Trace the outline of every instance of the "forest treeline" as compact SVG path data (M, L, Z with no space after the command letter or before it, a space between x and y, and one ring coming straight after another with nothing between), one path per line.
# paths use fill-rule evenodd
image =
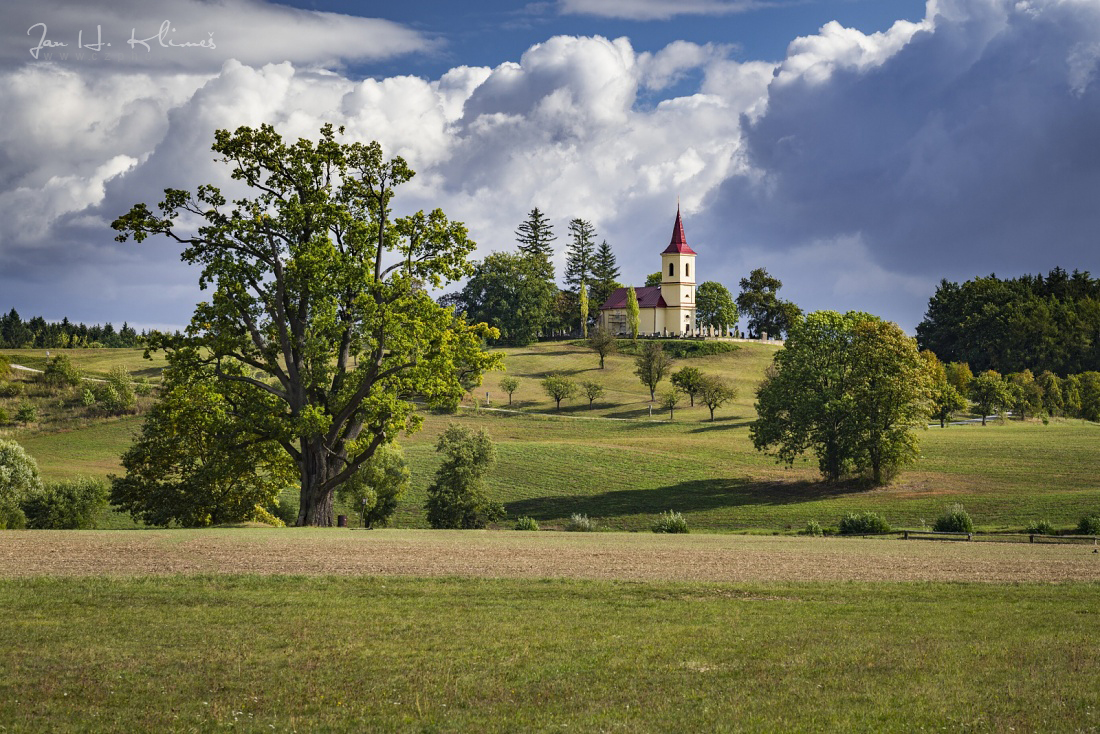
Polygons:
M73 323L66 318L59 322L49 322L39 315L24 321L13 307L8 313L0 317L0 348L14 349L25 348L87 348L102 347L113 348L138 346L143 335L126 323L118 330L110 323L88 326L83 323Z
M1037 374L1046 370L1062 376L1100 369L1100 279L1093 279L1088 272L1056 268L1045 275L1026 275L1004 280L992 275L958 283L942 280L929 302L925 318L916 328L919 348L932 350L943 362L968 363L975 373L986 370L1011 373L1029 369Z

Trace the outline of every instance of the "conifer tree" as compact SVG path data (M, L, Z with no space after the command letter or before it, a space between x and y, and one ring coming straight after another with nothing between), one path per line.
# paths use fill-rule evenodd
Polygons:
M592 270L593 281L591 288L591 298L597 304L597 308L609 298L616 288L621 287L618 281L620 273L614 253L605 239L597 249L594 260Z
M570 291L574 293L579 293L581 283L588 283L593 281L593 267L595 263L595 231L592 225L583 219L576 218L570 221L569 229L572 240L568 247L565 271L565 281Z
M515 232L519 251L528 258L537 259L540 263L545 265L548 279L553 280L554 276L552 260L553 250L552 243L556 238L549 220L536 206L528 213L528 218L521 223Z

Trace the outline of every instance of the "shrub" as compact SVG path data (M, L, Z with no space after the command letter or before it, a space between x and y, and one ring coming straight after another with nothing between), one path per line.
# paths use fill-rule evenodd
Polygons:
M96 398L92 390L86 387L82 392L81 398L81 402L84 407L87 408L94 406L96 402Z
M42 490L37 464L17 442L0 439L0 529L24 527L26 519L21 505L29 498Z
M973 523L971 517L965 510L961 504L956 503L946 506L944 514L937 518L933 525L933 530L940 532L966 532L968 533L973 531Z
M805 535L818 537L823 536L824 532L822 526L815 520L810 520L803 531L804 536Z
M38 421L38 414L37 407L29 403L22 403L15 414L16 422L24 424L24 425Z
M587 515L584 514L574 513L567 522L564 529L571 532L592 532L596 530L595 524L591 521Z
M874 512L866 512L864 513L846 513L842 518L839 525L839 532L843 535L890 533L892 528L887 521Z
M95 394L97 400L109 414L118 415L132 411L137 403L132 381L129 374L121 366L112 369L104 383L97 383Z
M1100 514L1095 514L1082 517L1077 528L1077 533L1084 535L1100 535Z
M445 457L427 491L428 497L425 506L430 526L437 529L469 529L484 528L488 523L502 519L506 515L502 503L489 500L484 494L483 479L495 462L495 448L487 432L483 428L476 432L451 423L439 438L435 449Z
M538 531L540 528L538 522L534 519L528 516L522 516L517 519L514 529L518 531Z
M136 394L141 397L146 397L150 395L152 391L152 386L147 377L141 376L134 383L134 390Z
M0 398L13 398L22 396L24 393L24 383L17 381L0 381Z
M31 494L23 504L27 527L37 529L90 529L95 527L97 515L108 505L108 489L106 484L98 479L88 478L80 478L73 480L65 480L48 484L39 492Z
M360 513L363 527L385 526L396 509L398 501L409 485L410 473L400 447L392 443L379 447L374 454L346 481L337 490L338 497L354 511Z
M680 512L670 511L662 513L652 527L653 533L688 533L689 531L686 520Z
M10 421L10 417L4 408L0 405L0 425L4 425Z
M293 501L289 501L281 497L277 497L273 501L266 509L268 513L279 520L286 526L295 526L299 512L299 505Z
M58 354L49 360L41 377L43 383L53 388L74 387L81 383L81 373L72 363L68 356L63 354Z
M1057 532L1052 523L1045 519L1041 519L1034 522L1025 528L1025 532L1030 534L1051 535L1056 535Z

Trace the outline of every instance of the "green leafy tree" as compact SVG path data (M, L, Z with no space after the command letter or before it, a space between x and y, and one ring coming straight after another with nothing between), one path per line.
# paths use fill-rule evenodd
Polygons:
M80 372L75 366L67 355L57 354L48 361L42 375L42 382L53 388L75 387L80 384L82 377Z
M338 489L338 497L347 505L359 511L364 529L386 525L396 509L398 501L410 485L410 473L402 452L398 444L390 443L383 446Z
M1012 400L1013 395L1007 384L999 373L994 370L987 370L976 377L971 384L969 397L974 401L978 410L982 416L982 425L985 426L987 417L1008 406Z
M519 388L519 381L517 378L510 376L501 377L499 384L500 389L508 394L509 402L508 401L509 407L512 403L513 393Z
M520 224L515 233L519 251L526 257L535 261L540 265L543 273L551 283L554 279L554 271L552 262L553 250L553 243L556 239L553 228L548 219L536 206L529 213L527 219Z
M194 193L169 188L157 214L140 203L113 223L121 241L162 234L184 245L183 260L201 268L200 285L215 289L209 300L199 304L184 336L150 335L148 346L174 353L184 349L212 368L211 380L237 385L241 391L232 416L240 431L284 451L296 465L300 488L298 525L333 525L333 492L394 435L420 427L414 397L434 406L451 406L501 358L485 353L482 340L498 335L483 323L471 326L431 300L427 291L472 274L466 258L474 247L461 223L449 221L440 210L390 220L395 189L414 175L401 157L385 161L379 144L343 143L330 125L322 127L319 140L288 143L270 126L216 131L213 149L230 168L232 177L250 189L250 196L229 203L216 187L203 185ZM235 372L222 367L231 360L248 368ZM184 222L202 221L195 231L183 231Z
M635 288L629 287L627 294L627 304L626 308L627 312L628 327L633 340L637 339L640 326L640 308Z
M682 393L678 390L674 388L663 393L660 404L663 409L669 410L670 416L670 420L674 420L674 408L680 401L682 397Z
M587 339L588 333L589 301L588 300L587 287L583 282L580 287L579 296L579 308L581 325L582 337Z
M94 388L96 401L106 412L112 415L120 415L132 412L136 406L136 394L133 382L130 375L122 366L112 368L105 380Z
M108 507L108 488L104 482L95 478L83 477L46 484L40 492L31 494L23 505L27 527L34 529L92 529L96 527L97 516Z
M792 303L779 299L777 294L782 285L780 280L769 275L763 267L750 272L749 277L740 280L741 291L736 300L737 309L747 318L747 328L756 339L765 333L771 336L779 336L788 332L801 317L801 310Z
M111 503L147 525L196 527L256 520L274 522L266 508L273 505L280 491L293 481L293 470L288 456L278 445L249 430L234 415L248 397L248 383L208 379L214 367L193 365L179 351L171 355L161 398L148 413L138 437L121 458L126 475L112 479ZM217 368L231 374L245 374L239 364L225 362Z
M673 364L672 358L665 352L660 342L656 341L648 341L644 345L640 353L635 359L635 373L644 385L648 386L651 396L651 401L655 399L656 387L669 372Z
M1080 390L1081 386L1080 377L1076 375L1069 375L1062 380L1063 400L1063 410L1066 417L1076 418L1081 417L1081 411L1082 407Z
M475 432L467 428L451 424L439 438L435 450L445 456L432 484L428 488L427 513L430 526L439 529L464 529L483 528L489 523L506 517L502 504L487 499L484 494L483 483L484 477L495 463L495 448L487 432L483 428Z
M588 346L594 350L600 357L600 369L605 369L605 359L607 355L616 353L618 348L617 338L606 329L601 326L597 326L591 333L588 338Z
M696 288L696 320L698 328L708 327L721 333L725 332L729 326L736 325L738 318L738 309L729 291L722 285L713 281L705 281Z
M581 387L584 396L588 398L590 407L591 407L595 400L601 398L605 393L605 389L602 384L592 381L583 381Z
M951 362L944 365L946 380L959 394L964 396L969 394L971 384L974 378L974 376L968 363Z
M694 401L696 394L700 391L703 382L704 376L698 368L694 367L684 367L671 376L671 383L689 396L691 407L694 407Z
M923 350L920 355L924 360L930 388L930 415L940 421L940 425L943 429L954 413L968 407L968 402L949 381L947 367L929 350Z
M756 449L774 451L780 460L789 465L807 450L817 455L820 471L827 481L836 481L853 472L870 471L873 480L881 483L914 457L916 440L909 433L924 422L927 413L928 377L915 345L896 325L884 323L868 313L850 312L846 314L825 311L813 313L792 327L784 348L778 352L757 392L757 417L749 431Z
M26 453L21 445L13 441L0 439L0 529L17 529L25 526L26 518L22 509L23 503L43 490L36 461Z
M714 412L736 397L737 393L736 387L719 376L711 375L704 375L699 387L699 395L701 403L709 409L711 422L714 422Z
M524 346L535 341L538 335L547 331L552 320L557 290L552 281L545 279L536 262L523 256L506 253L492 253L474 266L474 272L456 299L459 308L464 311L471 322L484 322L497 329L500 336L492 341L515 346Z
M548 396L556 402L556 410L560 410L560 403L564 400L574 397L577 393L577 386L572 380L567 377L556 375L550 375L542 380L541 385Z
M657 271L646 276L645 287L654 287L662 285L663 275L662 271Z
M1086 420L1094 422L1100 422L1100 372L1094 371L1087 371L1079 375L1080 392L1081 402L1080 416Z
M1010 406L1016 415L1022 420L1026 420L1028 414L1033 416L1043 411L1043 389L1036 381L1033 374L1030 370L1026 369L1021 372L1008 375L1007 380L1013 392L1013 398Z
M1042 390L1042 408L1050 416L1064 415L1064 404L1062 383L1061 379L1048 370L1041 373L1037 379L1037 383Z

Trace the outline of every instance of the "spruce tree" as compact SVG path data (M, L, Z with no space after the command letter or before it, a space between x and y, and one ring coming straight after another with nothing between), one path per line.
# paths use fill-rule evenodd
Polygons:
M593 281L593 267L595 263L595 231L590 223L576 217L569 223L569 229L572 240L568 247L565 271L565 281L570 291L578 294L581 283L589 283Z
M528 213L528 218L521 223L515 232L519 252L528 258L537 259L540 263L545 265L548 275L548 279L553 280L554 276L552 260L553 248L551 244L556 238L549 220L536 206Z
M597 308L605 302L619 285L618 280L620 273L614 253L605 239L597 249L592 268L593 283L591 289L591 297Z

